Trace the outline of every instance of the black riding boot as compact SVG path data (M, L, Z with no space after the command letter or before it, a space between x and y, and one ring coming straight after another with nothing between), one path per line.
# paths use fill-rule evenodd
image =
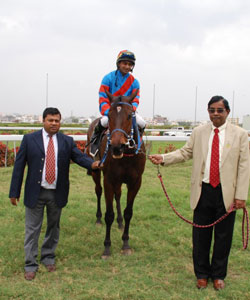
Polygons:
M138 126L139 132L141 137L142 137L145 129L145 127L141 128Z
M92 156L95 156L97 154L99 146L101 135L102 133L106 128L102 126L100 120L95 127L90 141L91 147L90 151Z

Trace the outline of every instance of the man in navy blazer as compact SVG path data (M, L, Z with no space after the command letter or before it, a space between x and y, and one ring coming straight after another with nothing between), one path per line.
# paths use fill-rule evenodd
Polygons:
M34 279L38 266L37 260L38 250L38 242L43 220L43 216L45 205L47 210L47 228L44 241L41 250L41 263L44 264L48 271L52 272L56 270L55 261L55 251L59 238L59 227L61 212L62 208L67 205L69 190L69 168L71 160L81 166L90 170L97 169L100 161L94 161L76 147L72 137L67 136L59 132L60 127L61 115L58 109L49 107L45 109L43 113L43 129L33 133L24 135L20 148L17 155L13 171L9 195L11 203L16 206L19 200L23 178L25 166L28 165L27 177L26 178L24 195L25 213L25 240L24 244L25 256L25 279L30 280ZM54 167L53 172L55 175L52 183L46 178L46 166L48 144L51 138L53 141L53 161Z

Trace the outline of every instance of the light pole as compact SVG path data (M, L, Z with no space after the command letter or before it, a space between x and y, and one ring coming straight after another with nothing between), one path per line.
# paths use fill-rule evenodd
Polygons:
M233 91L232 105L232 120L234 123L233 117L234 119L234 103L235 91Z
M48 72L46 75L46 109L48 106Z
M197 100L198 88L196 85L195 96L195 115L194 122L194 126L196 126L196 119L197 105Z
M155 111L155 83L153 86L153 119L154 121Z

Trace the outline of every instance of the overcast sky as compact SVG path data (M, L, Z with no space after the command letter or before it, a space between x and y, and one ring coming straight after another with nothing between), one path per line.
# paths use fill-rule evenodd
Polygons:
M234 117L239 117L241 122L243 115L250 114L250 85L249 81L250 59L250 0L244 0L66 0L0 0L0 113L24 113L41 114L46 105L46 78L48 73L48 105L58 107L63 116L99 116L98 101L98 91L103 76L116 68L115 61L120 50L129 49L136 54L136 64L133 75L139 80L141 88L141 98L138 110L142 116L153 117L153 92L155 84L155 113L166 117L171 120L178 119L195 120L195 98L197 86L197 120L207 120L206 104L213 95L221 95L229 100Z

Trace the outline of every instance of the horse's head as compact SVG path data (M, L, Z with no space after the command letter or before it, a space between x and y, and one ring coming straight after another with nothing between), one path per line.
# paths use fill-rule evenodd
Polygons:
M110 101L111 105L108 116L109 120L110 142L112 154L113 158L122 158L126 143L128 145L128 140L130 136L132 125L132 121L133 107L131 103L137 94L138 90L137 90L129 96L114 96L107 91L105 91Z

